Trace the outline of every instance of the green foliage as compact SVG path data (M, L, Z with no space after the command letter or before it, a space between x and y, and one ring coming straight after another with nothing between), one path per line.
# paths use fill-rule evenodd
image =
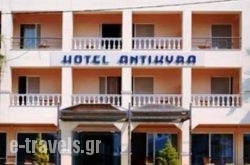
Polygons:
M36 140L35 147L35 151L34 155L35 165L45 165L49 164L49 155L47 146L44 140L42 140L42 135L43 134L39 133Z
M159 154L157 158L156 157L156 161L157 165L179 165L178 153L175 148L176 147L173 147L171 142L172 141L168 140L165 145L164 148L159 151Z

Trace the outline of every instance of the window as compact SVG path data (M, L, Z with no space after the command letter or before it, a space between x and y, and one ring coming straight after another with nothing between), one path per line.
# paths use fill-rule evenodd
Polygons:
M29 93L29 94L34 93L40 93L40 78L38 77L34 77L20 76L18 79L18 89L20 94L24 94Z
M225 163L233 163L233 134L193 134L192 137L192 165L197 165L204 164L204 160L208 160L211 159L211 163L213 163L217 165L225 165Z
M155 161L158 155L160 150L164 147L167 141L170 140L173 146L177 149L177 134L173 134L155 133L148 133L146 143L147 141L146 148L146 156L149 161L155 163Z
M121 92L121 78L119 77L100 77L99 80L99 88L100 94L120 94Z
M145 38L150 38L154 37L154 25L152 24L136 24L134 27L134 29L133 36L141 38L147 37ZM133 48L137 48L135 49L141 48L145 49L152 48L154 45L154 41L150 39L138 39L140 40L135 40L133 44Z
M31 48L37 48L40 42L40 40L41 26L38 24L22 24L20 28L20 48L30 49Z
M223 49L231 48L232 46L232 29L231 25L212 25L212 47L215 48L225 48Z
M250 163L250 134L244 134L243 140L244 154L243 152L244 156L244 163L247 164L245 163Z
M137 24L135 25L134 36L137 37L154 37L154 24Z
M154 87L153 81L153 77L135 77L133 80L133 93L136 94L153 94L153 85Z
M17 136L17 140L19 145L21 145L25 146L24 148L18 148L17 155L17 165L23 165L25 161L29 161L32 162L33 160L33 153L31 152L35 152L31 149L35 148L32 145L31 141L30 140L29 146L26 146L26 140L27 139L32 140L36 140L36 139L38 135L37 133L18 133ZM46 141L47 141L47 145L49 140L50 141L53 143L50 143L52 146L54 141L55 143L56 138L56 134L50 133L42 133L42 139ZM52 151L49 150L49 156L51 164L52 163L56 163L56 153L54 153L52 149ZM47 146L48 148L49 149L49 146ZM30 148L26 148L27 147L29 147Z
M121 38L121 24L102 24L102 36L103 38ZM112 39L111 40L109 39L106 40L104 39L103 43L102 41L102 46L103 46L107 49L117 49L121 47L122 43L120 41Z

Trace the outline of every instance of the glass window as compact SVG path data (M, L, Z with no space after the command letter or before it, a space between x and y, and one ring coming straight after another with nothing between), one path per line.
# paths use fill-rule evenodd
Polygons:
M159 152L165 145L168 140L170 140L173 146L177 149L177 134L173 134L155 133L150 133L148 134L147 135L147 141L146 156L148 161L155 163L155 159L157 158Z
M233 134L196 134L192 135L192 164L194 165L198 165L200 164L209 163L206 161L210 161L216 165L223 165L226 163L233 163Z
M247 164L245 163L250 163L250 134L245 134L243 140L244 140L243 144L244 143L243 147L244 145L244 163Z
M20 30L20 48L37 48L38 44L40 43L40 39L41 27L39 24L22 24Z

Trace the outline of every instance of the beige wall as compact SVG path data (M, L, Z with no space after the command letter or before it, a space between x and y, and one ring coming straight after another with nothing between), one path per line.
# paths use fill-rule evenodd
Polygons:
M133 77L153 77L154 81L154 93L157 94L180 94L181 92L181 70L179 69L154 69L150 68L152 69L133 69Z
M111 68L113 69L74 69L73 74L73 93L75 94L79 94L83 93L88 94L98 94L99 92L99 77L104 76L120 76L121 78L121 69L115 68Z
M192 36L195 37L210 37L212 36L211 31L211 26L215 24L219 25L228 24L232 25L232 35L233 37L237 37L241 36L240 27L240 14L227 14L223 13L225 14L193 14L192 17Z
M105 23L108 24L122 24L122 14L75 14L74 17L74 27L73 36L78 37L83 37L81 36L90 37L100 37L101 35L101 25Z
M239 94L240 90L240 70L238 69L193 69L192 72L192 93L195 94L207 94L211 93L211 77L232 77L233 79L233 93L235 94Z
M12 92L14 93L18 93L18 77L21 76L33 76L40 77L40 93L61 93L61 70L59 69L39 69L33 68L31 69L13 69L12 72Z
M182 35L182 15L180 14L134 14L133 17L133 24L154 24L155 27L154 32L155 37L181 37Z
M45 14L40 14L34 13L36 14L14 14L13 17L13 25L14 23L13 36L16 37L20 37L20 25L23 24L41 24L41 37L49 37L62 38L62 14L57 13L53 14L49 14L43 13Z

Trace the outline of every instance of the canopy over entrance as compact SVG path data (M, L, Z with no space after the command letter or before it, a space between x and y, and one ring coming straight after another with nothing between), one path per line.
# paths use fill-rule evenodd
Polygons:
M126 111L114 106L110 104L77 104L79 105L72 106L65 108L60 111L60 119L64 121L94 121L98 122L107 121L111 122L118 121L129 121L127 120L138 122L182 122L186 120L190 119L190 110L175 106L166 104L150 104L143 106L130 109Z

